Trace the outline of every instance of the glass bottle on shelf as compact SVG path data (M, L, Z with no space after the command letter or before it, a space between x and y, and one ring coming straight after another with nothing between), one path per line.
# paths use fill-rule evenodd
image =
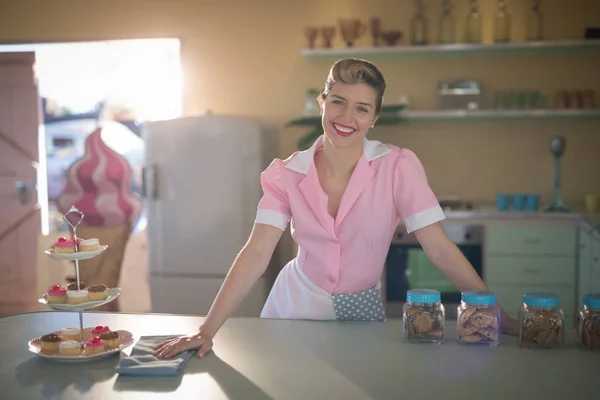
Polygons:
M508 42L510 39L510 16L507 10L507 4L506 0L498 0L498 10L495 17L494 24L494 41L497 43Z
M468 43L481 43L482 39L482 18L479 9L478 4L478 0L470 0L470 12L467 17L465 32L465 41Z
M452 13L452 4L451 0L442 0L442 14L440 18L439 27L439 43L455 43L455 28L454 17Z
M543 40L543 23L541 9L541 0L532 0L530 13L529 14L527 39L530 41L536 41Z
M416 12L411 21L411 43L414 45L424 45L428 43L428 23L427 18L424 11L425 7L422 0L416 0Z

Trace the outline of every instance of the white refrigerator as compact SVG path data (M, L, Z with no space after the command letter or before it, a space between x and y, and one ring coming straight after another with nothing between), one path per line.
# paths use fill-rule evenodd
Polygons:
M146 148L143 187L148 223L147 227L149 266L149 281L152 312L200 315L206 315L234 259L245 243L252 228L258 202L261 196L260 175L263 168L262 147L262 133L257 124L245 118L208 115L153 122L146 124L143 134ZM250 294L235 312L235 316L258 316L268 294L267 277L259 280Z

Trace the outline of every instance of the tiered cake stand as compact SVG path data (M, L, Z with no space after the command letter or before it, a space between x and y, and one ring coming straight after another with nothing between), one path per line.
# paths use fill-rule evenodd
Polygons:
M103 305L111 302L118 298L121 292L120 288L108 288L108 298L98 301L90 301L79 304L66 304L48 303L47 294L43 294L38 300L38 302L56 310L78 312L79 320L79 327L81 334L81 350L79 355L75 356L62 355L58 351L54 352L49 352L41 349L41 337L33 339L29 341L29 350L41 357L58 361L69 362L80 362L100 359L117 353L134 343L133 336L130 332L122 330L115 330L119 335L119 346L115 348L111 348L99 353L90 354L86 354L85 347L85 342L99 335L92 334L93 328L83 328L83 312ZM85 215L72 205L71 209L63 216L64 221L72 228L74 243L74 253L55 253L53 248L44 252L53 259L75 261L77 288L80 288L79 261L93 258L103 253L109 247L103 244L99 250L87 252L79 252L77 244L77 228L83 219ZM74 224L67 218L71 214L75 214L79 215L79 220ZM61 336L60 330L53 332L48 332Z

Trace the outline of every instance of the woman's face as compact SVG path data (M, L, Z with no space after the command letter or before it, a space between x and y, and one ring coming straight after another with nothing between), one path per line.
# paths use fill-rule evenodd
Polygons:
M325 100L321 100L322 124L326 138L334 147L349 148L363 146L364 139L369 129L375 122L377 118L375 111L376 103L376 93L374 89L365 83L349 84L337 82L332 87Z

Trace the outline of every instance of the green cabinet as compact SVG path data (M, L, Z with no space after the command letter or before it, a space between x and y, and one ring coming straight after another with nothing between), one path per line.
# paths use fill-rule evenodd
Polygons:
M581 307L583 295L587 293L600 293L600 234L591 234L589 230L581 228L579 234L579 245L578 250L579 254L578 265L578 306Z
M573 257L575 255L577 242L577 228L573 227L551 226L537 226L516 224L514 225L491 226L486 231L486 250L489 254L506 255L510 255L519 254L536 256L540 255Z
M552 292L559 295L568 325L573 326L578 305L576 300L578 283L577 266L578 261L577 244L577 227L530 225L518 223L511 225L491 225L486 228L485 257L483 271L484 279L489 288L497 294L499 301L510 315L516 317L520 308L523 294L527 292Z

